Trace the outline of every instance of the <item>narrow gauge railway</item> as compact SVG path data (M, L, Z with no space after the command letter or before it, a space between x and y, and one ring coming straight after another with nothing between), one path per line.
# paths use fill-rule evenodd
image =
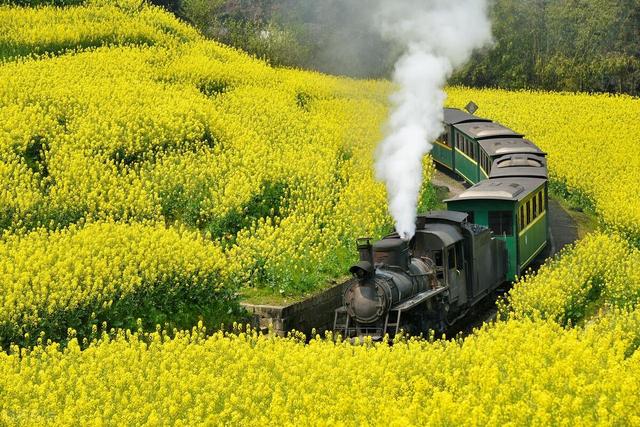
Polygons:
M335 310L333 330L345 337L369 335L379 339L386 334L393 338L401 329L413 335L431 330L441 333L463 318L506 282L515 280L549 244L548 177L546 154L521 134L500 124L457 109L446 108L444 112L444 132L434 145L432 155L434 161L458 175L472 186L465 191L445 201L448 210L431 212L417 216L415 236L406 242L395 232L374 243L367 238L357 240L360 261L349 269L354 278L345 290L342 306Z

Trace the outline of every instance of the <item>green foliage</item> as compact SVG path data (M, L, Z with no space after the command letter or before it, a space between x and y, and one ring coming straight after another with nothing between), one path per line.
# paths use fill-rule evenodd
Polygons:
M363 7L371 8L361 1L327 0L320 2L305 0L261 0L253 1L221 0L183 0L181 16L195 25L208 37L242 49L275 65L309 68L328 73L358 77L379 77L389 75L400 52L384 40L371 24L368 13L363 13Z
M206 27L212 20L219 11L220 7L224 2L226 0L183 0L181 6L180 12L182 16L198 26L201 30L206 31Z
M584 192L577 189L570 189L564 182L557 179L551 179L549 182L549 188L552 194L566 201L571 209L581 212L585 211L591 214L595 214L596 210L594 200Z
M491 14L495 42L493 46L475 54L472 60L454 76L454 83L478 87L497 87L513 89L531 88L553 90L640 93L640 0L493 0ZM375 26L370 11L376 4L370 0L259 0L253 1L229 0L183 0L182 16L197 26L205 35L247 51L274 64L309 68L329 73L361 77L389 77L401 48L383 40Z
M529 88L553 90L597 92L623 92L637 95L640 90L640 1L633 0L495 0L492 10L492 19L495 42L493 48L477 54L471 62L455 76L454 81L472 86L495 86L514 89Z
M285 26L280 24L264 12L260 5L262 2L251 3L236 6L233 2L222 0L183 0L180 11L181 16L199 28L204 35L226 44L238 47L255 56L266 60L274 65L296 66L307 60L308 49L301 42L301 34L293 24Z
M425 182L422 189L418 203L418 212L422 213L427 212L434 209L438 209L444 207L441 202L441 196L438 192L435 186L429 182Z

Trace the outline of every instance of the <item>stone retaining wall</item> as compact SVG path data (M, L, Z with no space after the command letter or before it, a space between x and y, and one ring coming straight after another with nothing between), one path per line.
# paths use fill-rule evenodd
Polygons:
M303 332L309 337L314 328L321 335L327 330L332 330L334 321L335 309L342 305L344 292L347 286L351 281L347 280L305 300L287 305L282 306L274 305L260 305L245 303L240 304L252 315L252 326L265 332L268 330L281 336L285 336L289 332L293 330Z

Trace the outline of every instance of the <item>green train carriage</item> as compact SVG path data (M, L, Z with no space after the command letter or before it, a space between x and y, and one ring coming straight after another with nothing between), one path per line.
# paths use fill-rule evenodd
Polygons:
M498 123L492 122L467 122L454 125L453 127L455 148L454 152L455 156L455 166L454 171L471 184L475 184L489 176L487 169L491 162L491 158L481 146L481 141L485 139L506 138L516 139L524 136Z
M543 158L546 154L530 141L523 138L523 135L504 126L459 110L450 108L444 108L444 120L445 132L435 141L431 154L435 162L457 174L470 184L475 184L492 176L491 172L496 161L500 165L509 167L514 165L523 166L532 165L538 167L543 166L538 171L546 170L546 162ZM505 176L499 172L497 176Z
M515 281L517 276L521 276L526 269L537 256L546 249L548 241L548 222L547 207L548 203L547 180L542 178L520 177L509 177L484 180L473 186L456 197L446 200L448 210L467 213L471 222L489 227L493 231L495 238L505 241L508 257L507 280Z
M445 129L442 135L434 142L431 154L433 159L442 166L454 172L456 171L456 160L457 158L455 149L456 133L454 126L459 124L468 123L473 123L490 122L490 120L482 118L454 108L445 108L443 121Z

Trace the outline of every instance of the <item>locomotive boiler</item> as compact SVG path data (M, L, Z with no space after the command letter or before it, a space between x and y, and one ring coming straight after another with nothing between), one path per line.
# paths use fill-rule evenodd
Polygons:
M466 213L447 211L438 211L418 216L416 233L410 241L403 241L396 232L372 244L370 239L358 239L360 261L349 270L354 276L344 293L343 306L335 310L334 331L348 337L369 335L379 339L387 334L393 338L401 329L411 334L432 330L442 332L469 309L505 281L507 266L507 256L504 242L495 238L488 228L468 222Z

